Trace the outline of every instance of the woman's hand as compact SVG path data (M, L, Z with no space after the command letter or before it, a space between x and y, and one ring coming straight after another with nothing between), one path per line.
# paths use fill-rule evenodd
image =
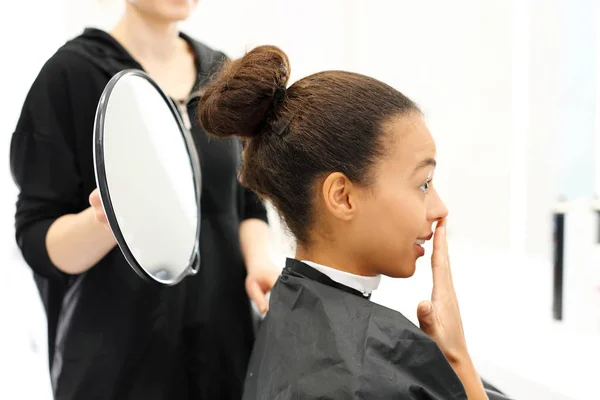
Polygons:
M278 278L281 272L282 271L269 260L265 260L265 261L255 264L247 266L246 290L249 297L256 305L261 314L265 314L268 310L269 305L266 294L271 290Z
M448 360L457 375L463 384L469 399L488 399L484 387L468 353L458 302L453 283L449 259L446 235L446 220L444 219L437 224L434 236L433 252L431 260L433 279L433 288L431 301L424 301L419 304L417 314L421 329L436 342Z
M441 220L437 225L434 236L433 252L431 260L433 280L433 288L431 301L422 301L418 307L417 314L421 329L435 341L451 363L459 361L468 355L466 343L456 294L454 289L451 272L446 237L446 220Z
M110 229L108 222L99 194L99 190L97 188L89 195L89 202L93 210L96 221L108 229Z

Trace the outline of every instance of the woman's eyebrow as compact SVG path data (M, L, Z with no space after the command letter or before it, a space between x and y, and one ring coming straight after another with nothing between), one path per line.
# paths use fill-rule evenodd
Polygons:
M427 167L432 166L435 168L437 164L436 160L433 158L426 158L419 162L415 168L413 172L413 176L415 174L420 170Z

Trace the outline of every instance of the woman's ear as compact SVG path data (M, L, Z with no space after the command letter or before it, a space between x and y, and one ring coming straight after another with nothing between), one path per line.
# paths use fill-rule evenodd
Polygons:
M330 213L335 217L341 220L348 221L352 219L356 213L357 204L356 203L356 187L343 173L336 172L329 175L324 181L322 187L322 194L326 209Z

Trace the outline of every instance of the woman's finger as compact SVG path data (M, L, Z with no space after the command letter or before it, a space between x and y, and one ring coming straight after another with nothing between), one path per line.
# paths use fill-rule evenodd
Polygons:
M449 287L451 280L449 268L447 244L446 241L446 230L445 219L437 223L434 235L433 247L433 251L431 260L434 288L440 289Z
M437 335L437 328L435 310L432 303L429 301L422 301L418 306L417 311L417 315L420 329L428 335L434 339Z
M453 288L453 286L452 269L449 254L447 238L447 218L446 218L441 221L441 222L444 229L443 230L444 240L443 241L445 249L446 261L448 272L448 276L451 284Z

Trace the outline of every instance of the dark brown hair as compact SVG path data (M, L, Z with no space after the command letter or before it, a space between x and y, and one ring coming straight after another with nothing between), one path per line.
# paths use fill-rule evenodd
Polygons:
M269 199L278 210L286 225L301 244L308 244L310 228L314 219L314 186L318 179L332 172L341 172L356 184L369 185L373 179L371 172L373 164L386 154L383 125L394 117L420 111L412 101L393 88L375 79L359 74L340 71L326 71L309 76L284 89L290 77L290 67L287 55L276 46L262 46L254 49L240 59L227 63L208 86L199 104L199 120L206 132L217 137L239 136L246 139L240 176L242 183L261 196Z

